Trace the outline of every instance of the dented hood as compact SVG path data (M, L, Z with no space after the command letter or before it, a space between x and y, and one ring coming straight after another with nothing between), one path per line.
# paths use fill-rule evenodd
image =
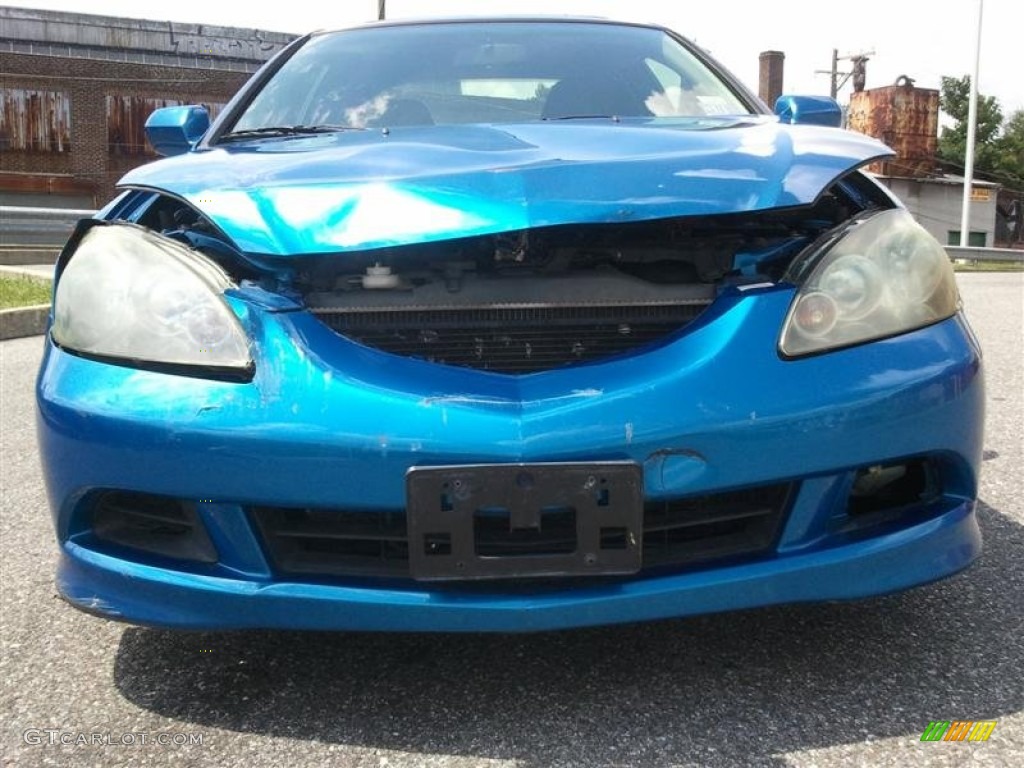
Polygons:
M348 132L243 142L199 151L147 165L126 175L120 185L162 190L187 200L214 222L242 251L276 257L372 249L552 225L627 222L680 216L736 213L812 203L834 179L871 160L893 152L870 137L838 129L781 125L772 118L752 117L741 120L592 120L501 125L459 125Z

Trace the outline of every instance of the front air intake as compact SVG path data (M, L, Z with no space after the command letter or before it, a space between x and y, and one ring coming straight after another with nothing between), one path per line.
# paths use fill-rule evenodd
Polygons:
M98 496L92 509L91 526L93 534L101 541L152 554L184 560L207 563L218 562L217 553L196 511L195 504L169 497L125 491L107 491Z
M701 313L711 301L665 305L552 307L537 306L434 309L383 309L352 311L316 308L313 313L332 330L358 343L397 355L417 358L439 364L466 367L508 374L525 374L604 359L655 343L682 329Z

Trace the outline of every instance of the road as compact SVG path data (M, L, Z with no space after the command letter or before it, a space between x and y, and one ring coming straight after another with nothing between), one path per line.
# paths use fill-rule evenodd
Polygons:
M640 625L526 636L422 636L272 632L174 633L111 623L76 612L56 598L52 579L56 555L34 444L32 381L43 341L38 337L0 343L0 426L2 430L1 707L3 765L38 766L483 766L789 766L1024 765L1024 355L1024 274L961 274L966 309L985 350L990 396L980 515L987 548L980 563L961 576L903 594L847 604L792 606ZM919 736L930 720L994 719L999 722L988 743L920 743ZM58 742L94 733L115 741L125 733L135 744L62 745ZM161 734L202 739L201 745L156 744Z

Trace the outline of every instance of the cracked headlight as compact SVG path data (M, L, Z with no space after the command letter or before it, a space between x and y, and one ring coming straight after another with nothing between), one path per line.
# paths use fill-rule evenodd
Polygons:
M801 286L790 309L781 334L780 350L785 357L795 357L847 346L895 335L926 326L952 316L958 310L959 302L953 270L944 248L903 209L895 209L860 218L836 233L806 259L794 264L785 278Z
M234 284L217 265L180 243L139 226L121 223L104 226L94 226L84 234L58 279L54 301L52 337L59 346L81 353L141 365L194 366L209 370L249 370L252 365L247 338L237 317L226 303L222 293Z

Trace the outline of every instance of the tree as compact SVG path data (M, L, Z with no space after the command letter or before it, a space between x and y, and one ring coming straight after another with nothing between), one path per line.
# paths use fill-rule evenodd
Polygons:
M965 162L967 130L969 111L970 77L966 76L961 78L941 77L940 108L955 121L954 127L943 128L939 138L938 149L939 158L962 170ZM999 151L996 142L1003 119L1002 111L997 98L978 94L975 150L975 169L980 172L991 172L997 170Z
M995 170L1000 174L999 180L1008 186L1024 191L1024 110L1016 110L1006 121L1003 127L1001 136L996 140L997 157Z

